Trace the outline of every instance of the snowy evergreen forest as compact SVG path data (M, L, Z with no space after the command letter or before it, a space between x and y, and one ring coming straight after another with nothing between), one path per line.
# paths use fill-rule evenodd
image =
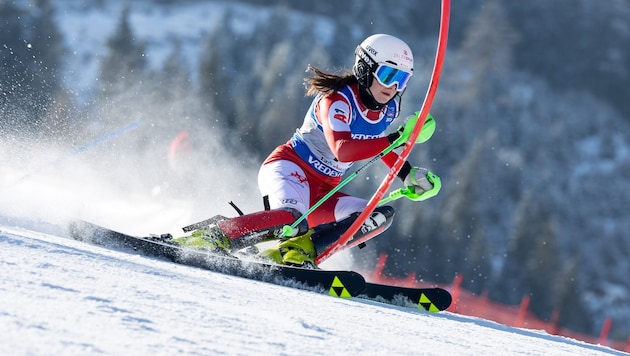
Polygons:
M471 0L453 2L446 62L432 112L439 129L430 141L415 148L410 162L429 168L442 177L443 187L438 197L419 203L396 201L397 217L390 230L353 255L358 266L371 268L380 252L389 254L388 273L401 277L413 272L424 280L449 284L458 273L464 276L463 287L506 304L517 305L525 294L531 296L531 310L546 321L558 310L559 325L581 332L597 334L606 315L615 319L610 337L625 340L630 332L630 222L625 212L630 203L627 174L630 170L630 103L627 99L630 74L630 2L623 0L543 0L521 1ZM255 194L257 167L274 147L287 140L301 121L311 99L304 96L303 80L308 63L327 70L351 69L355 45L372 33L389 33L404 39L415 52L415 74L402 100L404 117L420 109L433 65L439 25L440 1L410 0L383 3L363 0L333 1L119 1L21 1L0 1L0 134L4 145L79 148L87 138L136 122L143 123L123 144L106 144L111 160L93 163L104 167L102 176L110 179L130 170L142 176L124 181L131 191L143 191L169 180L161 194L211 200L191 187L248 183ZM368 198L387 173L382 165L376 165L346 188L347 192ZM166 147L180 131L191 134L186 158L166 157ZM231 172L225 181L204 181L206 169ZM221 163L226 160L243 168L243 174L235 175ZM71 27L80 18L94 21L89 28ZM247 197L252 206L262 207L259 196ZM96 45L94 33L102 35L102 46Z

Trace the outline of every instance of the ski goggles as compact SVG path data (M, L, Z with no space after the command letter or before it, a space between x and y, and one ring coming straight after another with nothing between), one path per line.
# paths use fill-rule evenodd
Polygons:
M397 83L397 91L402 91L406 86L408 82L412 75L412 73L383 64L379 64L379 65L374 73L374 76L380 84L388 88Z

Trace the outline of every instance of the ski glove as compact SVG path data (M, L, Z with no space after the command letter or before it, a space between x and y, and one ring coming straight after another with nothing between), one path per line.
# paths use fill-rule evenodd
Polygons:
M414 113L416 114L407 118L404 124L399 127L396 132L391 133L387 136L391 145L395 143L395 147L399 147L405 144L411 135L418 119L419 112ZM434 119L431 114L428 114L423 126L416 140L416 143L423 143L430 139L435 131L436 124Z
M413 201L422 201L428 199L437 195L441 188L441 180L438 176L424 168L414 167L413 166L403 181L407 189L406 197Z

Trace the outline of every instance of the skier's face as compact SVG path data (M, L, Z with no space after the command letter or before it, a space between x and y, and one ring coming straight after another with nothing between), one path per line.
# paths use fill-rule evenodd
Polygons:
M381 84L376 80L373 80L370 87L370 91L375 100L380 104L384 104L388 102L396 95L397 91L397 84L391 85L390 87L386 87Z

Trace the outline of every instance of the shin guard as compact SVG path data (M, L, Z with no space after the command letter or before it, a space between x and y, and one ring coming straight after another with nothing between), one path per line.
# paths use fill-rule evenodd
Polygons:
M321 252L326 250L341 237L346 230L352 225L360 214L357 212L338 222L323 224L314 228L314 232L311 238L314 244L316 251ZM353 237L353 239L358 239L367 236L376 236L384 231L391 226L394 215L394 211L393 207L387 206L381 206L376 208L367 220L363 224Z

